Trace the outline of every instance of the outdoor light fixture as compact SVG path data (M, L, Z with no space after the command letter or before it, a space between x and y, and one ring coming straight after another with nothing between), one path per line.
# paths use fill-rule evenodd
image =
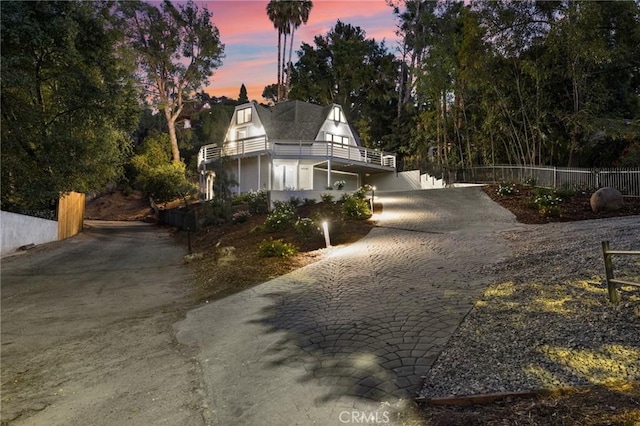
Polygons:
M328 225L327 221L323 221L322 224L323 232L325 240L325 243L327 248L331 247L330 238L328 229Z
M374 199L376 187L374 186L372 186L371 193L372 191L371 204L371 209L372 215L374 212Z

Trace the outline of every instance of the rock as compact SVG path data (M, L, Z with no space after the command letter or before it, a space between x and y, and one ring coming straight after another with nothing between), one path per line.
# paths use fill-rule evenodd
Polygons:
M191 263L195 261L203 259L203 253L193 253L184 256L183 259L185 263Z
M616 189L612 187L604 187L596 191L590 198L590 206L594 212L609 211L617 210L623 205L624 201L622 194Z

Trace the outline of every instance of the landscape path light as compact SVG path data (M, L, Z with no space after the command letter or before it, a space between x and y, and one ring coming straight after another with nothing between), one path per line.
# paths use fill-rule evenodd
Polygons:
M322 222L323 234L324 234L325 242L327 248L331 247L330 238L328 228L328 223L326 220Z
M376 186L372 186L371 189L372 194L371 199L371 211L373 215L374 213L374 202Z

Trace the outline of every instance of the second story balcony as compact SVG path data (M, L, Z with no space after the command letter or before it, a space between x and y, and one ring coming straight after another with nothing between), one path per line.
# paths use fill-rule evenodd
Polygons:
M222 157L237 158L255 156L267 154L276 159L293 159L327 161L328 160L371 167L386 170L395 170L396 164L396 158L395 154L367 148L325 141L276 141L268 140L264 137L242 139L227 143L222 147L215 145L206 145L201 147L198 156L198 164L208 164Z

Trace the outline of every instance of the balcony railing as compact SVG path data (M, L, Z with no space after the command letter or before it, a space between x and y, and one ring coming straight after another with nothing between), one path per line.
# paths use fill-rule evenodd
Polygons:
M396 168L396 158L394 154L367 148L322 141L268 141L263 137L246 139L228 143L223 148L215 145L206 145L201 147L198 156L198 164L208 163L222 157L242 156L255 155L261 152L267 152L279 158L315 158L336 159L391 168Z

